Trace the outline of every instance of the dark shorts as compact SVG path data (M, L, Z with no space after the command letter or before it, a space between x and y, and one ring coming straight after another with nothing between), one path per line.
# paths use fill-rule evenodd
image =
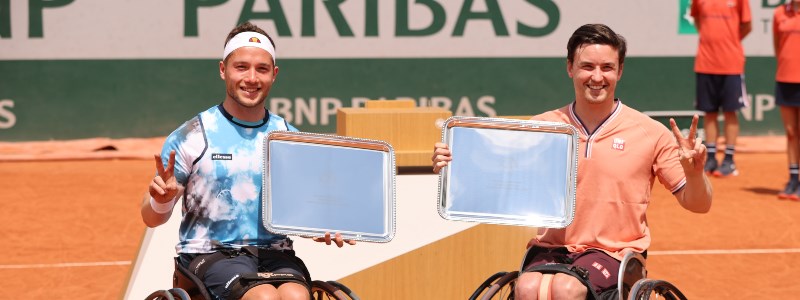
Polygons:
M787 106L800 107L800 83L792 83L776 82L775 92L775 96L776 104L780 106Z
M532 267L549 263L559 263L582 268L588 271L590 284L597 295L609 290L617 289L619 269L621 262L602 251L592 249L579 253L570 253L564 248L548 248L534 247L526 254L525 263L522 269L524 271Z
M248 254L243 254L229 258L225 258L216 262L208 268L202 280L210 294L216 299L227 299L231 294L231 290L232 282L242 274L263 272L284 273L291 273L306 279L306 286L310 287L307 269L301 259L295 256L294 251L283 251L271 250L264 252L259 252L259 257ZM198 255L194 254L180 254L179 257L181 264L188 268L189 264Z
M695 109L705 112L718 112L721 110L725 112L732 112L746 106L747 96L744 83L743 75L724 75L696 73L696 94Z

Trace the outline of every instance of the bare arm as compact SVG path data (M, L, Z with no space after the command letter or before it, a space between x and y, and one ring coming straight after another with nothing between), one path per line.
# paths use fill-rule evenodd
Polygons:
M743 40L752 30L752 23L750 22L740 23L740 40Z
M773 48L775 53L776 59L779 54L780 52L780 40L781 36L779 31L778 24L774 17L773 18L772 23L773 43Z
M169 220L175 203L183 192L183 188L178 185L174 175L175 151L172 150L166 169L163 164L160 155L154 155L157 172L157 176L153 178L148 187L148 193L145 193L141 208L141 213L144 223L149 227L155 227L165 223ZM154 205L168 211L157 212Z
M712 203L713 190L710 182L705 174L703 169L707 156L707 149L702 143L699 138L695 138L697 129L697 125L699 117L696 114L693 118L688 138L683 136L674 119L670 119L670 124L674 135L679 146L679 159L685 173L686 181L686 185L678 192L675 195L681 206L690 211L697 213L705 213L710 210Z

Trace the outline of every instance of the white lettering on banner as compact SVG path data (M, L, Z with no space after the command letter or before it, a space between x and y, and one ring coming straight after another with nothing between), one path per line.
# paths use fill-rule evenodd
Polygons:
M342 107L342 103L339 99L330 97L321 97L321 102L320 109L321 107L320 117L321 115L320 125L327 125L331 122L329 120L332 115L335 117L338 109Z
M495 98L492 96L483 96L479 98L477 102L478 110L486 114L487 116L492 117L496 116L497 114L493 107L489 106L495 104Z
M301 98L295 98L294 104L295 108L294 112L296 125L304 125L303 117L308 120L310 125L317 125L316 111L317 113L317 99L313 97L306 101Z
M750 121L764 121L764 112L774 110L776 106L774 96L769 94L756 94L754 98L752 95L748 94L750 106L741 108L740 111L745 120Z
M488 103L494 104L496 99L492 96L483 96L478 99L477 104L479 111L490 117L496 116L496 111ZM430 106L444 108L452 111L453 102L450 98L442 96L434 96L429 100L424 96L420 101L420 103L430 103ZM458 116L476 116L472 107L470 99L464 95L460 99L454 114Z
M14 101L9 99L2 99L0 102L0 129L6 129L10 128L14 126L16 122L16 117L14 113L9 109L14 107Z
M280 97L274 97L269 99L270 105L268 110L283 117L291 124L298 126L306 124L311 125L329 125L335 117L338 109L344 107L343 103L340 99L333 97L311 97L306 99L301 97L296 97L292 99ZM476 116L474 107L477 107L477 111L490 117L497 116L496 111L493 107L496 101L494 96L485 95L478 98L473 106L473 101L467 96L462 96L459 100L455 110L452 114L460 116ZM421 106L431 106L444 108L452 111L453 102L450 98L442 96L435 96L433 97L420 97L418 100L410 97L396 97L392 98L382 97L376 98L377 100L396 99L408 99L416 101ZM364 103L373 98L361 97L352 97L350 107L364 107Z

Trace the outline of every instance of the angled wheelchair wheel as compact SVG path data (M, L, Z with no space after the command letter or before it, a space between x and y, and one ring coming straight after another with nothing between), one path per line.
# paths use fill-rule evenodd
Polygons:
M344 285L338 282L332 283L330 281L326 282L327 281L314 280L311 287L312 295L312 299L317 300L358 300L358 298L353 298L349 295L353 292L346 288L342 289Z
M353 291L343 284L339 282L330 280L332 281L327 281L327 282L345 293L350 299L355 300L360 300L360 299Z
M175 298L169 291L165 290L159 290L152 293L145 298L147 300L175 300Z
M160 290L152 293L145 298L147 300L191 300L190 295L180 288L174 288L167 290Z
M513 294L515 281L519 274L516 270L511 272L499 272L492 275L483 282L472 294L469 299L472 300L479 300L477 299L485 300L494 299L498 300L503 299L515 299Z
M664 280L648 279L644 278L636 282L631 289L630 294L630 300L650 300L648 299L659 300L663 299L668 300L686 300L687 298L672 284Z
M173 288L168 290L174 297L175 299L186 300L192 300L189 294L184 290L180 288Z

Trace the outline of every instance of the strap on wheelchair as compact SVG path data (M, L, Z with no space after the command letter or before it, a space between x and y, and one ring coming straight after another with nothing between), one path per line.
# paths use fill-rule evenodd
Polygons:
M577 278L587 289L587 299L592 300L601 298L596 293L590 283L589 278L589 274L587 270L578 266L571 266L566 264L556 263L546 263L548 264L539 265L523 270L526 272L538 272L544 274L550 274L563 273Z
M196 256L190 263L188 268L191 273L200 278L203 278L208 269L215 263L226 258L233 258L238 256L247 254L257 258L260 257L266 257L266 253L268 250L253 246L245 246L238 249L220 249L215 252Z
M233 299L239 299L250 288L257 285L265 283L275 283L296 282L306 287L310 291L310 273L304 263L294 256L293 250L291 255L277 250L273 250L252 246L245 246L239 249L221 249L212 253L199 255L192 260L189 265L189 271L202 280L203 276L213 264L221 260L228 258L233 258L242 255L249 255L258 258L264 258L270 255L274 255L285 256L285 258L295 260L301 268L303 276L290 273L284 273L264 272L243 274L232 282L231 290L233 294L241 293Z
M219 261L226 258L231 258L240 255L240 252L237 250L226 250L220 250L212 253L199 255L193 259L188 266L188 270L194 275L201 279L205 276L204 275L210 267L210 266Z

